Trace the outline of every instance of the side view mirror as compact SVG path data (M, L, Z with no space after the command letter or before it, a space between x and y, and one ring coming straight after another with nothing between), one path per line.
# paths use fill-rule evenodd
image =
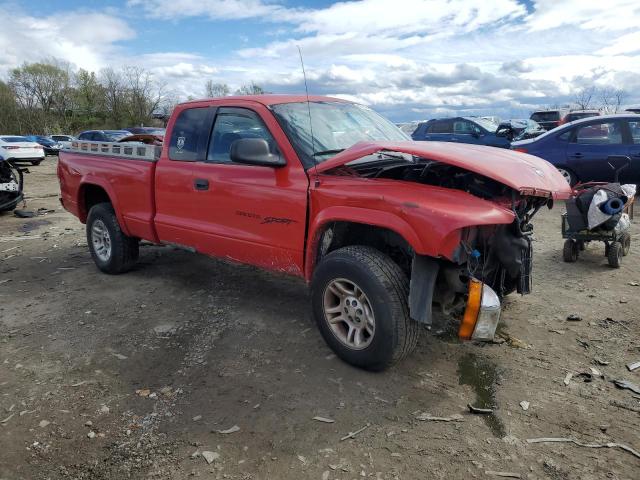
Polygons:
M478 130L473 130L471 134L474 138L479 138L481 136L481 132Z
M498 137L507 137L508 135L508 129L504 128L496 131L495 134Z
M287 164L281 156L271 153L267 141L261 138L244 138L236 140L231 144L230 153L230 159L234 162L244 164L264 166L281 167Z

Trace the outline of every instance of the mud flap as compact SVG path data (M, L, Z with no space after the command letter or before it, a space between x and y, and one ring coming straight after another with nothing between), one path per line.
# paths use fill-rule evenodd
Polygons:
M432 323L432 309L433 295L436 281L439 271L439 263L430 257L419 255L415 255L413 259L410 286L409 302L410 316L415 321L429 325Z

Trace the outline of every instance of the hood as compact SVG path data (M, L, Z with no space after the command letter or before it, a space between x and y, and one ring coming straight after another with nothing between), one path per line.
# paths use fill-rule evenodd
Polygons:
M551 197L557 199L567 199L571 192L569 185L556 168L543 159L523 153L499 148L475 145L443 142L408 142L360 142L318 165L317 172L321 173L344 165L365 156L384 151L410 154L461 168L485 176L514 189L524 195Z

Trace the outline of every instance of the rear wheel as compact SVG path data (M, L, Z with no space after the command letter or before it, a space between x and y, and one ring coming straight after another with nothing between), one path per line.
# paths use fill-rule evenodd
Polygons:
M622 243L618 242L614 242L609 246L607 258L609 265L614 268L619 268L620 266L623 249Z
M579 252L579 246L574 240L568 239L564 241L563 252L563 259L565 262L572 263L577 261Z
M93 259L98 268L106 273L113 274L123 273L131 269L138 259L139 249L139 243L138 239L125 235L121 229L111 203L99 203L91 208L87 220L86 228L88 245Z
M557 168L569 185L573 187L577 182L577 178L575 174L570 170L565 168Z
M378 250L362 246L349 246L330 253L317 266L311 285L312 310L315 320L326 342L341 359L356 366L372 370L383 370L407 355L416 347L420 326L409 318L408 299L409 280L396 263Z

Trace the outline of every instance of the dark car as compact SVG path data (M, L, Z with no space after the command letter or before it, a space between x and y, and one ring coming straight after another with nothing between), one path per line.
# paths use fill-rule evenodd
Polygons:
M552 109L550 110L546 110L536 111L531 114L530 119L536 122L540 125L546 130L550 130L562 124L565 116L569 113L569 109Z
M82 132L78 135L77 139L87 141L115 142L119 141L123 137L131 135L131 132L127 130L90 130Z
M627 112L636 114L640 114L640 107L636 107L634 108L628 108L624 111Z
M505 120L500 123L496 131L496 135L505 137L511 141L515 141L534 138L546 132L546 130L535 121L528 119L511 119L509 120Z
M433 119L426 122L420 123L411 136L413 140L420 141L435 141L454 142L483 145L506 148L510 148L510 140L504 136L495 135L499 125L485 118L473 117L455 117L451 118Z
M619 160L613 161L610 157L629 157L632 163L620 173L620 180L629 183L640 183L640 118L632 113L624 115L610 115L586 118L561 126L534 139L513 142L511 148L543 158L555 166L565 177L572 186L579 182L596 181L612 181L614 177L614 165L619 167Z
M165 128L155 127L131 127L126 129L127 131L134 134L140 134L157 135L164 136L165 132Z
M25 137L30 141L35 142L43 146L44 151L45 155L58 155L62 145L58 142L46 136L40 135L30 135Z
M561 122L561 124L569 123L579 119L592 117L601 115L600 111L596 110L572 110L565 116Z

